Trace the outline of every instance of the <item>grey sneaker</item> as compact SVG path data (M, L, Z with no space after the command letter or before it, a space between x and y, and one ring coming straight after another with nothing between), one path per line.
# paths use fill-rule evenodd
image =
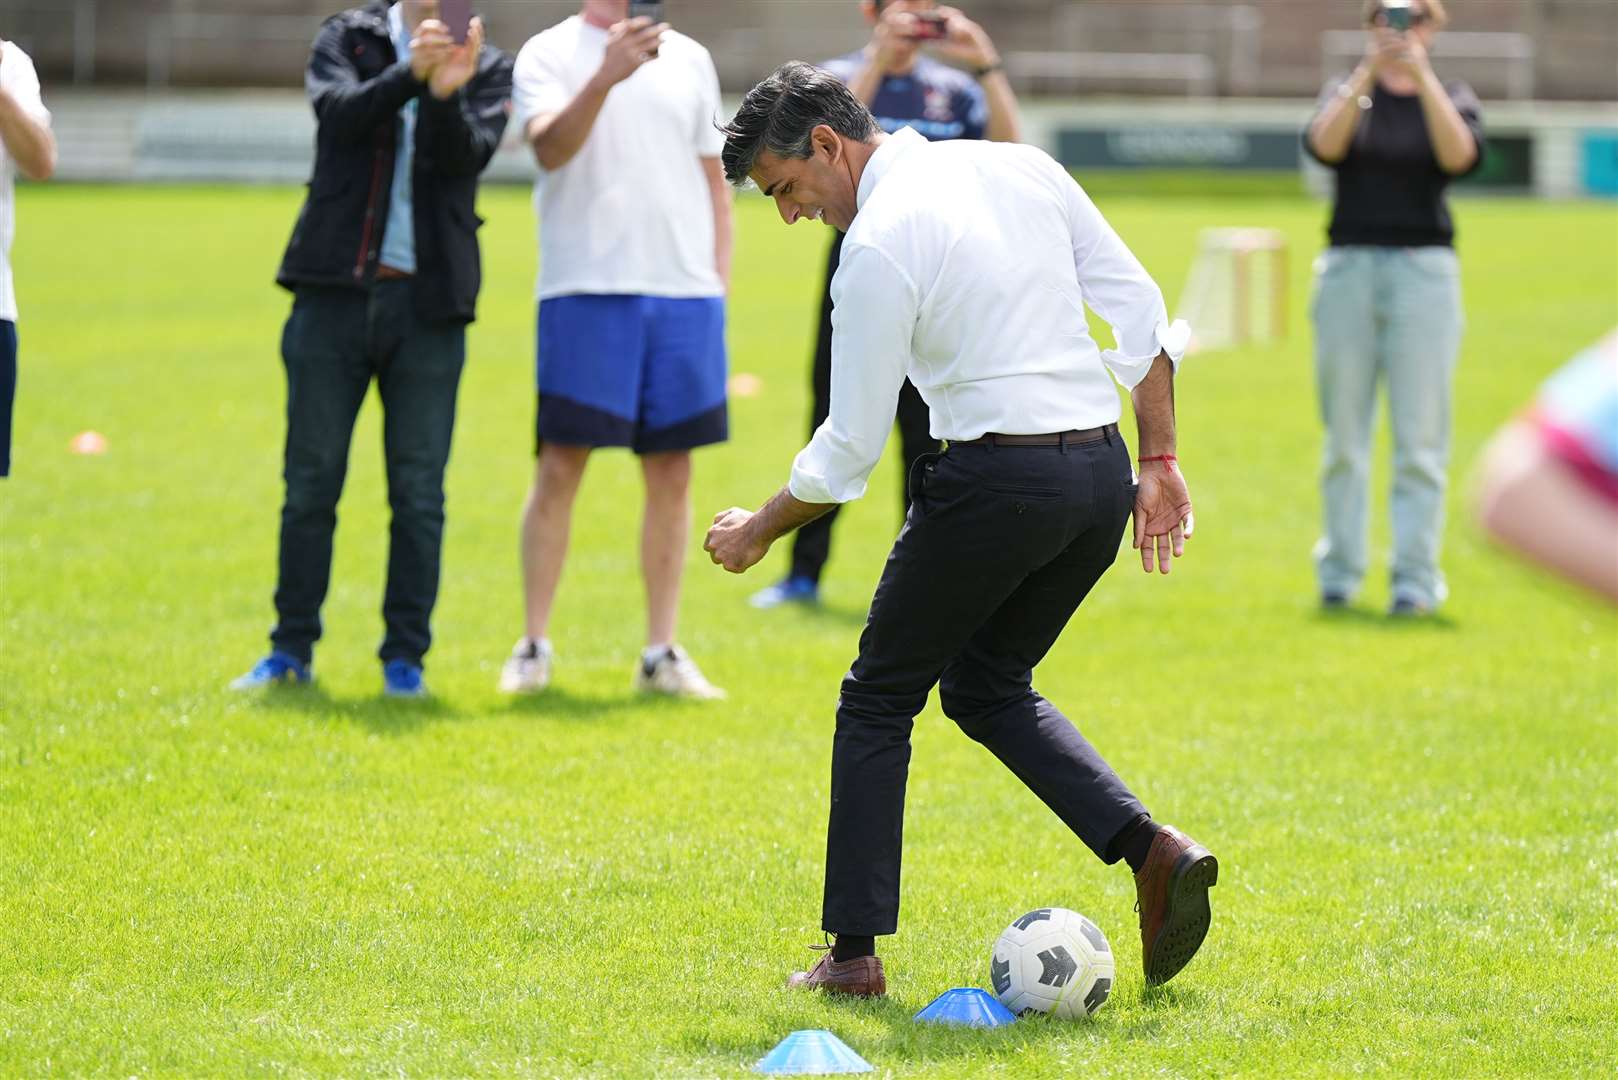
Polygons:
M499 682L499 691L508 694L527 694L536 693L546 688L550 682L553 662L553 650L548 642L538 642L525 637L517 642L510 656L503 666Z
M672 644L654 658L643 658L636 670L633 684L636 691L694 700L721 700L727 696L725 691L712 685L684 650Z

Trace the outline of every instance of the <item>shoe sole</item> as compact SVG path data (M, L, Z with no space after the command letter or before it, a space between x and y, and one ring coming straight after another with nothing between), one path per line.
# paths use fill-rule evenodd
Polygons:
M1207 891L1217 883L1218 867L1216 858L1203 847L1193 846L1179 857L1173 870L1168 889L1166 917L1153 947L1146 972L1147 984L1154 985L1165 983L1185 967L1198 951L1208 932L1212 920Z

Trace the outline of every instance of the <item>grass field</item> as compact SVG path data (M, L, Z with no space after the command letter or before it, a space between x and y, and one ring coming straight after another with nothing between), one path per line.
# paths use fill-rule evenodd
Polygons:
M591 465L555 625L557 686L530 702L502 700L493 680L521 624L515 526L530 467L533 238L526 192L486 191L484 316L473 332L450 474L445 577L425 705L380 701L376 660L386 523L376 405L369 402L356 439L315 690L243 700L222 688L264 652L274 565L283 382L275 347L288 300L269 283L297 205L298 191L53 187L20 194L21 377L14 473L0 499L0 1075L739 1075L791 1029L829 1027L892 1076L1612 1074L1618 1057L1618 616L1492 549L1465 514L1464 476L1485 438L1555 366L1618 320L1614 207L1474 199L1458 206L1469 326L1459 378L1454 495L1445 558L1453 593L1442 619L1390 624L1380 577L1356 612L1325 618L1313 604L1317 433L1304 302L1325 208L1307 200L1102 197L1101 205L1173 298L1200 226L1269 225L1286 231L1293 254L1292 338L1285 346L1196 356L1180 375L1181 450L1199 512L1196 539L1170 578L1148 580L1122 559L1039 671L1039 686L1074 718L1157 813L1212 846L1224 863L1209 944L1163 992L1144 992L1128 873L1098 865L1040 804L930 705L917 727L901 934L882 943L893 995L882 1003L844 1004L779 988L817 934L833 704L896 518L898 468L884 461L870 495L841 521L823 611L753 612L744 598L782 569L782 555L742 579L708 566L693 534L681 639L732 699L720 707L638 701L627 688L643 625L634 546L639 477L624 454ZM761 199L742 200L731 334L733 369L760 376L762 393L733 402L733 441L698 459L697 518L775 491L804 435L808 354L823 233L782 227ZM1025 1022L990 1033L916 1028L909 1016L946 987L986 983L988 946L1011 917L1047 903L1084 910L1112 937L1121 972L1110 1004L1090 1023ZM71 456L68 440L85 428L107 435L106 456ZM1377 551L1386 553L1385 497L1378 495Z

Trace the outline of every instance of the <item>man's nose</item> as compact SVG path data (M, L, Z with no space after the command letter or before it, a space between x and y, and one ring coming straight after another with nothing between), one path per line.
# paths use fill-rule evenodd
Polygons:
M794 224L801 214L801 208L794 204L789 202L782 196L777 195L776 199L778 210L784 222L789 225Z

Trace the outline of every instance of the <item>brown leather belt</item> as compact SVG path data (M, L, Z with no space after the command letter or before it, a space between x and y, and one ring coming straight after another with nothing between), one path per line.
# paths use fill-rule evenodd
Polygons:
M397 281L410 279L414 275L384 264L378 264L375 276L376 281Z
M992 446L1055 447L1082 445L1111 440L1119 432L1116 423L1096 428L1045 434L1010 434L988 433L976 439L952 441L950 445L985 445Z

